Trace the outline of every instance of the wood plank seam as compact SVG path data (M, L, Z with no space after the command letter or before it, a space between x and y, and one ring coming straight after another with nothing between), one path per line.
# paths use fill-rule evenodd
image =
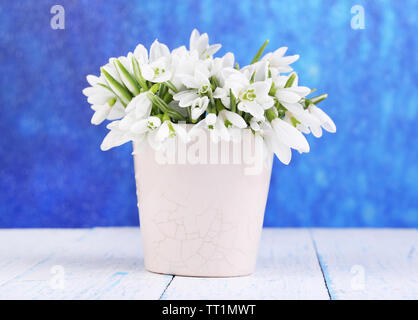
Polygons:
M320 255L319 254L317 246L314 238L312 233L312 229L310 227L309 232L309 234L311 238L313 246L315 250L315 252L319 267L320 267L324 283L330 300L333 300L333 298L330 292L328 285L327 277L324 265Z
M159 300L162 300L163 297L168 288L174 279L175 277L175 275L172 275L172 277L167 285L163 291L159 298Z

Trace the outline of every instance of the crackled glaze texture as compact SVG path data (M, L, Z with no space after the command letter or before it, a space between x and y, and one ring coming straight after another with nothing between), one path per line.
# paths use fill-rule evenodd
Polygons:
M256 175L244 175L246 164L159 164L152 149L148 147L143 153L134 156L138 203L145 258L145 266L149 271L179 275L217 277L246 275L252 273L255 267L256 257L270 181L271 167L262 169L261 173Z

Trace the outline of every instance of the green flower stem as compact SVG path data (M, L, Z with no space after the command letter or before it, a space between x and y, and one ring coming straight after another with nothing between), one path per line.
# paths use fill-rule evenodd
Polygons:
M215 104L215 109L218 113L219 112L225 109L225 108L222 103L219 99L216 99Z
M191 112L191 106L189 106L186 108L187 112L187 118L190 119L191 122L194 123L196 122L192 122L195 120L192 119Z
M161 98L164 98L165 95L168 91L168 87L163 83L161 83L160 88L158 92L158 96Z
M102 67L101 70L105 77L111 87L113 87L112 90L117 91L118 95L124 103L128 104L131 101L132 97L131 93L122 85L116 80Z
M173 96L168 92L164 95L163 100L168 104L173 100Z
M215 76L211 76L210 79L211 86L213 91L218 87L220 87L220 84L218 80Z
M119 60L116 60L115 65L115 67L117 63L117 67L120 67L115 69L120 70L120 73L126 78L129 83L133 88L133 95L137 96L140 92L140 88L137 82L136 81L126 69L123 65Z
M290 119L292 123L293 126L296 127L298 126L296 125L302 123L295 118L296 117L291 117Z
M265 42L258 51L255 56L251 62L251 64L253 64L257 62L260 58L263 53L265 48L269 42L269 40L266 40Z
M211 88L208 89L208 94L210 101L211 105L214 106L215 106L215 102L213 97L213 93Z

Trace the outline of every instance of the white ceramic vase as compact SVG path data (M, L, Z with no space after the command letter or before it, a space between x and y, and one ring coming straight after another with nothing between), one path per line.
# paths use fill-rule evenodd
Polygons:
M177 160L173 163L162 163L155 151L148 146L141 153L134 156L135 173L142 240L144 250L145 266L147 270L158 273L188 276L211 277L225 277L249 275L254 271L271 175L271 165L262 167L257 174L246 174L249 164L222 163L214 164L209 160L205 163L191 163L187 160ZM221 143L215 144L209 139L205 147L212 156L214 150L223 150ZM232 142L226 143L226 148L233 146ZM232 157L231 148L225 152ZM191 142L185 146L190 151Z

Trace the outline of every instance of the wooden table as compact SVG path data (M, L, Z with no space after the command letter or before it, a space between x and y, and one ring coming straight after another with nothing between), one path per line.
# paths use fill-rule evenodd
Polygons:
M154 274L145 270L139 228L96 228L88 229L0 229L0 299L418 299L418 230L414 229L263 229L257 268L252 276L233 278L193 278Z

